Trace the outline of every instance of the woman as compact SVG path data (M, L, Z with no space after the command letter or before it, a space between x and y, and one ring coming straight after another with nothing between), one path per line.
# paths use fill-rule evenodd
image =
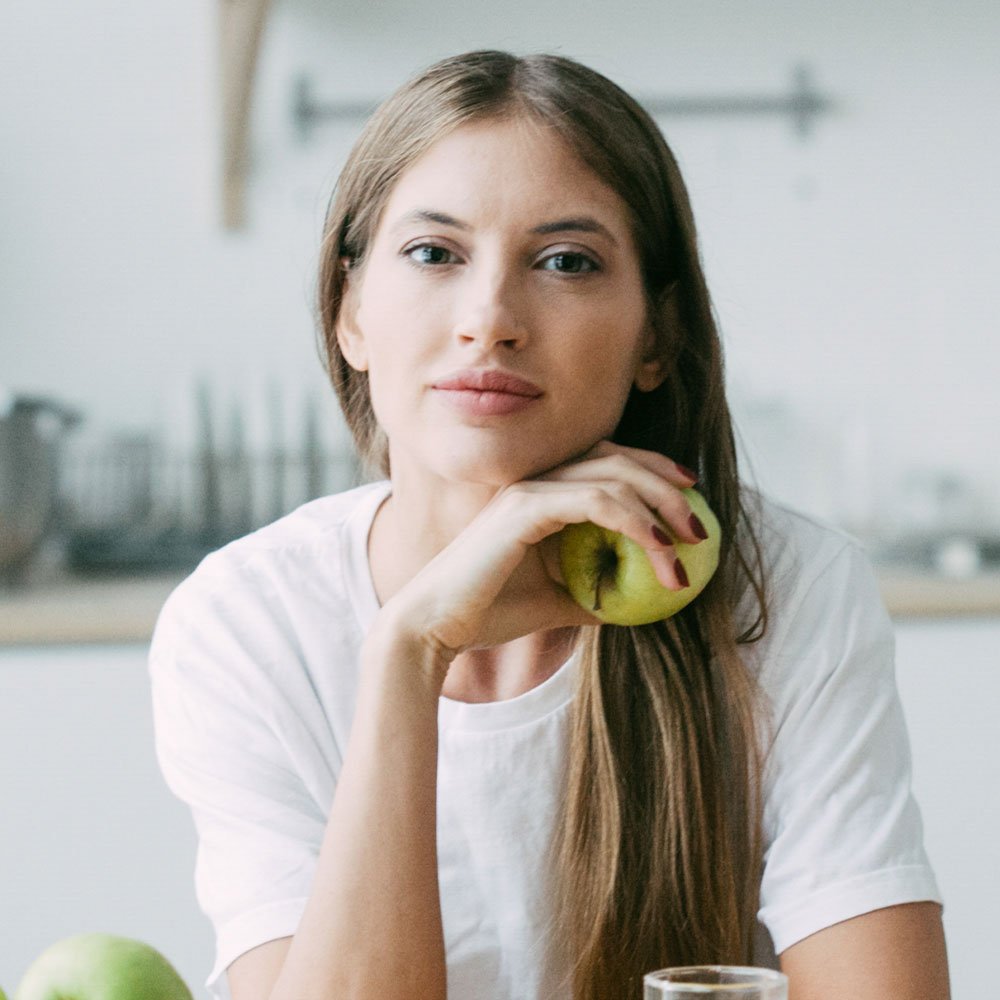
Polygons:
M566 58L476 52L438 62L391 97L367 124L336 186L323 243L319 305L330 374L359 452L376 481L316 502L210 556L165 605L150 652L158 751L167 782L192 809L199 832L197 893L219 936L212 995L236 1000L389 997L613 1000L637 995L642 972L674 963L774 963L776 950L795 999L940 1000L949 992L938 892L922 846L919 813L909 793L908 746L892 672L892 633L866 560L853 540L752 494L739 482L718 340L699 262L689 202L674 160L652 120L612 82ZM703 593L672 619L641 627L604 626L569 598L557 562L557 533L565 524L592 520L643 545L665 587L688 586L673 540L697 544L705 533L681 491L697 482L724 532L719 570Z

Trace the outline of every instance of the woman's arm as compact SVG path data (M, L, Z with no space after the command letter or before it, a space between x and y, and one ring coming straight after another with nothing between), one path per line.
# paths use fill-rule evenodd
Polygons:
M934 902L918 902L887 907L846 920L815 933L786 949L780 957L780 963L790 982L789 1000L947 1000L950 996L948 969L940 905Z
M330 814L309 901L295 936L254 949L232 963L227 973L233 1000L301 1000L335 997L339 1000L409 998L445 1000L446 970L437 868L436 831L437 706L447 664L432 648L392 628L371 631L363 646L361 682L354 724Z
M227 969L225 973L233 1000L267 1000L280 973L292 941L292 937L285 937L264 943L239 956Z

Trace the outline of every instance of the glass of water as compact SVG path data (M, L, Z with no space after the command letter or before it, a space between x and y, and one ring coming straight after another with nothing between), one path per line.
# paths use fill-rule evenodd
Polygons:
M783 973L761 968L716 965L672 968L651 972L644 976L644 1000L708 1000L712 998L731 1000L788 1000L788 979Z

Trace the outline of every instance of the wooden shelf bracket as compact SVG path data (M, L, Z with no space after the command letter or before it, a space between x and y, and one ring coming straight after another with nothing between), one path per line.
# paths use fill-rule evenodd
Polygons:
M252 91L261 38L271 0L218 0L221 73L222 189L222 222L227 229L241 228L246 222L245 190L249 161L249 141Z

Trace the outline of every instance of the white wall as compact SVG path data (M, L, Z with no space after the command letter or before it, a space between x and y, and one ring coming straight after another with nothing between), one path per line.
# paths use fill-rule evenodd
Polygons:
M147 941L166 953L199 998L212 961L212 929L195 905L193 890L194 834L188 811L165 788L155 762L144 645L0 650L0 892L4 916L0 947L0 985L10 992L34 956L58 938L86 930L102 930ZM945 899L945 924L952 971L953 1000L974 1000L992 980L1000 880L994 838L1000 823L1000 738L994 719L1000 698L1000 674L994 669L1000 642L1000 619L966 622L908 622L897 624L897 676L913 744L914 788L923 812L926 845Z
M311 297L321 213L355 126L327 124L307 146L297 142L289 113L293 77L308 70L319 94L378 98L433 58L475 46L558 51L592 64L638 94L782 92L797 60L809 62L819 87L841 107L801 143L785 120L663 121L690 181L708 269L728 344L730 380L746 432L760 453L758 476L785 498L836 519L862 520L880 504L899 514L901 477L906 469L950 470L978 481L982 520L1000 511L1000 466L982 442L1000 422L1000 395L995 392L999 200L993 177L1000 141L988 115L1000 96L995 60L1000 8L975 0L862 3L634 0L622 4L441 0L432 7L395 0L368 5L276 0L263 47L255 105L248 230L230 234L218 228L215 5L185 1L151 6L98 0L84 6L8 5L0 17L0 132L5 138L0 167L0 387L51 390L83 406L92 432L162 423L178 441L192 436L194 373L210 375L221 407L243 397L254 433L263 434L266 386L277 382L288 395L322 392L329 438L341 440L339 415L314 351ZM766 399L784 401L769 416Z

